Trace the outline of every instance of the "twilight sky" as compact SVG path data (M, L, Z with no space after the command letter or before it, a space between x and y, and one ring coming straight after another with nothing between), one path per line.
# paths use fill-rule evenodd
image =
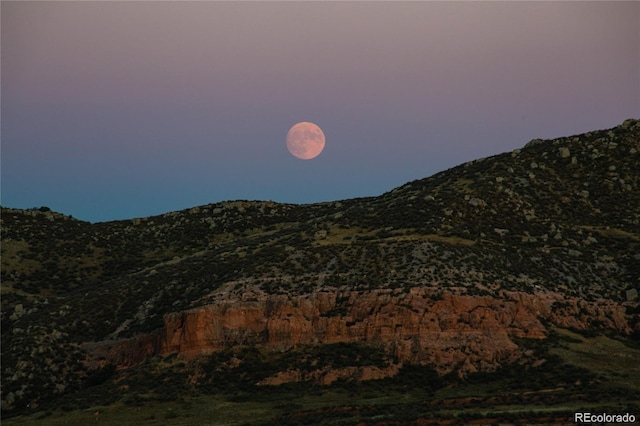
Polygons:
M306 203L375 195L473 159L519 148L532 138L552 138L615 126L630 117L640 118L640 2L21 2L1 1L1 205L20 208L45 206L83 220L100 221L146 216L224 200L243 199ZM288 153L285 140L288 129L299 120L317 123L326 135L326 149L314 160L298 160Z

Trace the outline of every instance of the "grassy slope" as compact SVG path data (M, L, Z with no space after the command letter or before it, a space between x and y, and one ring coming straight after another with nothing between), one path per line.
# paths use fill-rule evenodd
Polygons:
M574 411L634 412L638 410L637 400L640 396L640 348L631 341L624 342L604 336L587 337L565 329L555 329L554 337L540 347L540 342L533 343L535 350L548 355L548 364L526 372L517 366L493 373L472 376L463 382L450 377L435 391L422 388L418 383L384 382L342 383L328 387L296 385L263 388L257 391L242 391L201 394L187 392L169 401L159 401L143 393L136 403L118 402L103 406L98 404L84 409L53 409L2 421L8 425L35 423L45 425L83 425L94 421L98 412L99 424L110 425L131 424L199 425L272 424L321 424L355 424L359 422L372 423L383 420L411 421L420 418L428 418L433 421L466 423L476 418L485 421L517 421L551 423L567 421ZM167 368L176 365L174 361L159 361L159 365ZM128 390L121 389L122 397Z

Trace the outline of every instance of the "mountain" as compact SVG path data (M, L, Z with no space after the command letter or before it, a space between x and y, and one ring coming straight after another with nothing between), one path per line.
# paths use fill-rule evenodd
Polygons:
M468 422L445 407L466 407L471 397L480 399L494 420L512 419L506 406L548 406L536 415L547 422L565 421L572 411L559 409L559 401L573 400L571 407L633 409L640 395L640 120L628 119L615 128L550 140L533 140L518 150L466 163L427 178L410 182L380 196L306 205L251 201L221 202L151 217L100 223L83 222L44 207L27 210L2 208L2 417L54 423L97 406L157 407L180 402L183 411L197 417L187 406L202 397L245 408L259 403L270 408L268 414L241 421L285 424L294 412L301 424L313 424L317 408L325 419L372 419L383 414L387 420L412 422L426 417L445 422ZM339 402L318 401L317 390L353 396ZM476 396L478 382L495 388L491 394ZM257 396L266 388L276 397L265 402ZM354 389L377 396L366 404ZM165 422L180 417L172 410Z

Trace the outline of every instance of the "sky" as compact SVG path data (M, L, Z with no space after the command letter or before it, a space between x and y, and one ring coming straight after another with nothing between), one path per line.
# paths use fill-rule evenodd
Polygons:
M203 2L112 2L1 1L1 203L3 207L28 208L43 206L91 222L148 216L226 200L267 200L290 203L310 203L379 195L412 180L424 178L467 161L517 149L533 138L552 138L612 127L631 117L640 118L640 2L375 2L371 1ZM313 160L298 160L286 150L288 128L303 120L318 124L326 136L325 150Z

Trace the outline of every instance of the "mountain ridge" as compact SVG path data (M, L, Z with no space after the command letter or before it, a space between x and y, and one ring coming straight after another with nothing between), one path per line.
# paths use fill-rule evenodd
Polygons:
M637 294L640 285L640 121L631 119L614 128L548 140L533 140L520 149L465 163L429 177L409 182L379 196L302 205L242 200L210 204L143 218L93 223L83 222L44 208L36 210L2 209L2 302L3 412L22 411L35 400L49 400L115 377L112 368L132 369L151 358L176 354L191 364L206 356L248 346L277 354L309 347L357 344L380 351L386 362L305 371L294 363L256 379L254 385L315 380L321 383L391 377L401 373L403 365L427 365L442 375L494 371L514 362L529 368L544 360L521 341L549 341L554 326L637 339L640 334Z

